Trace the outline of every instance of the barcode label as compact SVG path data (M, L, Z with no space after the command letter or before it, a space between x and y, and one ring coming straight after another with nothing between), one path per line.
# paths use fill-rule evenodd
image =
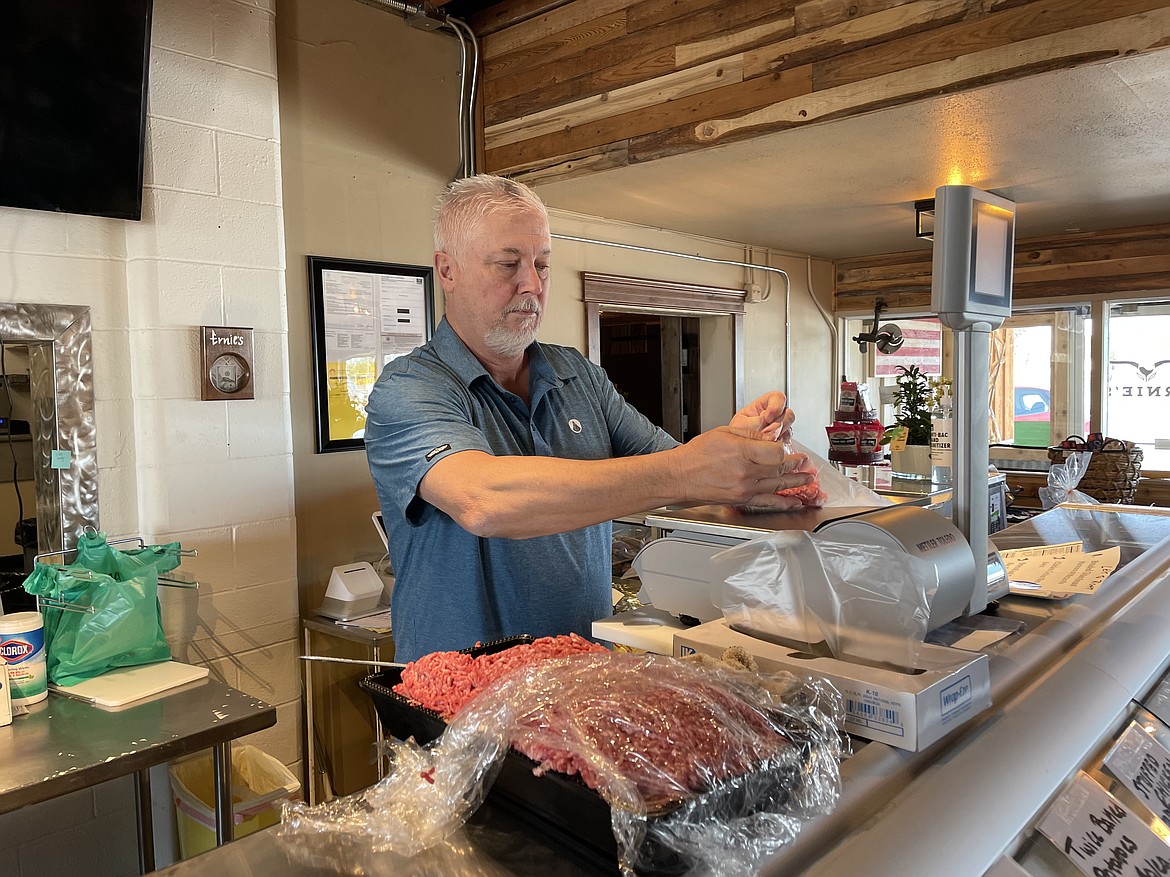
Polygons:
M900 736L904 736L904 730L900 710L891 706L847 698L845 702L847 721L863 727L880 729L886 732Z

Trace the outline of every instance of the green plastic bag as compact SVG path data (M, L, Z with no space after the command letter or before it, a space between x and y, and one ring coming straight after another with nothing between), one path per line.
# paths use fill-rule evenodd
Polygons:
M167 660L172 656L162 628L158 594L158 574L168 572L179 565L178 543L120 552L108 544L104 533L86 533L78 543L78 560L64 567L38 564L23 585L28 593L85 608L92 607L93 612L80 612L43 605L48 679L66 687L115 669Z

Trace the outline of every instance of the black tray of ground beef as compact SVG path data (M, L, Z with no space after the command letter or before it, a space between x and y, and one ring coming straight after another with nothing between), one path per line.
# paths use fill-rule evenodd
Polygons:
M618 852L612 828L610 806L578 777L552 771L537 774L537 763L513 749L505 758L488 796L494 803L505 807L546 835L551 835L591 862L611 868L616 867ZM703 793L655 809L648 822L669 825L672 820L693 821L704 819L710 813L744 812L749 809L781 807L801 779L797 763L774 763ZM392 669L365 677L360 684L372 698L386 734L402 739L413 737L422 745L440 737L447 724L439 713L424 708L393 690L401 680L401 670ZM682 874L693 864L681 858L675 851L662 847L650 832L640 853L637 874ZM472 656L495 653L519 644L531 642L531 637L509 639L463 651Z

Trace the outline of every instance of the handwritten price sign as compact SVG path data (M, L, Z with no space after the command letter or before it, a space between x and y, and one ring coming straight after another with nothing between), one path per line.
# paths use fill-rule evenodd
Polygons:
M1170 752L1151 734L1139 725L1133 722L1105 759L1104 764L1114 776L1166 824L1170 826Z
M1159 877L1170 874L1170 848L1140 819L1087 775L1081 771L1044 815L1037 827L1086 877Z

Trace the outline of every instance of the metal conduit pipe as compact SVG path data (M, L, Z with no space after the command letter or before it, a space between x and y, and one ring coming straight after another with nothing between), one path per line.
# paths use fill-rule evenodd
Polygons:
M550 233L552 238L582 243L687 259L709 263L733 266L776 273L783 277L785 284L785 335L784 392L787 397L789 393L788 383L791 372L790 316L790 304L791 284L789 276L784 270L770 266L755 264L739 260L730 260L628 244L556 233Z
M455 35L459 41L460 47L461 91L459 101L459 118L458 122L459 146L459 166L455 177L464 177L473 175L470 169L471 161L469 157L471 151L468 140L469 125L467 118L467 103L465 99L467 61L468 57L465 39L461 30L457 28L453 28Z
M466 153L464 157L463 165L466 177L477 174L475 147L475 108L478 80L479 52L478 42L471 28L464 22L448 15L445 22L453 29L460 40L461 50L463 54L462 69L464 71L460 103L460 113L462 132L466 140ZM464 40L464 35L471 48L470 62L467 57ZM466 75L470 69L470 76Z
M423 4L417 4L401 2L398 0L362 0L368 4L382 6L405 15L425 15L426 12Z

